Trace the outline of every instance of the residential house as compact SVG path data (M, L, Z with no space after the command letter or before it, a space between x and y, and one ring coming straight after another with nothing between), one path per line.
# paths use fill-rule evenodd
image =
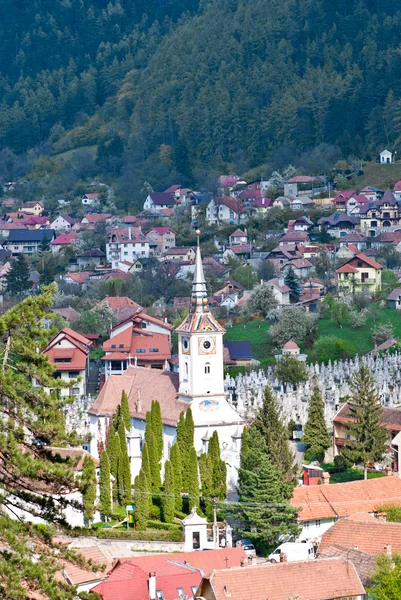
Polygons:
M68 385L74 382L72 387L63 388L58 392L63 396L85 396L87 392L87 387L89 372L89 354L92 346L92 342L84 336L67 327L59 332L48 344L42 353L46 355L55 368L54 377L59 378Z
M148 194L148 195L143 205L143 209L144 211L148 210L152 211L159 212L163 209L170 209L175 207L177 203L176 197L172 193L160 192L152 192Z
M381 230L400 225L401 219L401 212L400 207L390 189L388 188L381 199L373 203L367 204L359 211L361 232L370 237L377 235Z
M32 229L49 228L50 224L50 218L46 216L38 216L32 215L25 219L24 220L24 224L25 228L30 229Z
M134 589L135 598L155 600L182 600L195 598L195 595L203 576L216 568L223 568L228 564L232 567L239 567L246 558L243 548L227 548L223 549L212 549L207 552L180 552L172 554L157 554L118 559L106 581L92 588L92 592L98 593L103 600L131 600Z
M96 310L101 307L107 306L111 310L115 317L117 323L121 322L135 314L142 311L143 309L140 305L130 298L123 296L106 296L105 298L92 307L92 310Z
M341 210L345 211L346 209L346 205L348 201L355 193L355 191L338 191L334 197L331 202L336 210L336 211Z
M264 198L264 192L259 189L243 189L239 194L235 196L240 200L246 205L251 205L256 202L256 203L260 201Z
M397 554L401 554L401 523L385 521L386 517L385 513L381 513L376 511L375 516L367 513L357 514L348 518L342 518L323 534L318 551L320 556L328 547L334 545L351 550L355 549L376 557L388 552Z
M176 246L176 232L172 228L166 227L153 227L149 230L148 230L146 235L151 237L151 239L155 242L156 246L155 252L156 256L160 256L166 251Z
M67 284L79 287L85 290L86 284L90 281L90 277L93 275L93 271L84 271L76 273L68 273L61 277L63 281Z
M158 259L154 257L145 258L143 257L139 257L131 263L129 263L128 272L133 274L136 273L140 273L149 269L154 273L160 263ZM127 264L127 262L124 263Z
M288 245L295 244L307 244L309 241L309 237L307 231L290 231L281 237L279 243L280 247L284 247Z
M25 202L19 210L19 212L27 214L31 214L37 216L41 216L44 211L44 206L42 202L38 201L27 201L29 202Z
M54 237L54 231L50 229L39 229L35 230L19 229L12 229L9 233L8 237L3 244L6 249L10 250L13 256L15 256L21 253L29 255L35 254L43 243L51 243Z
M73 308L69 306L68 307L54 308L50 311L58 314L66 321L72 323L70 322L79 321L82 316L82 314L77 311Z
M107 576L112 567L112 559L107 551L104 554L99 546L91 546L80 548L69 547L78 554L78 555L98 568L95 571L88 567L83 567L64 559L60 561L62 569L55 573L55 580L64 582L69 586L76 586L77 593L88 592L95 586L107 579ZM62 449L62 454L65 455L67 449ZM67 450L71 452L72 448ZM79 476L81 474L78 470ZM82 471L82 466L80 465Z
M163 253L164 260L174 260L187 262L191 263L195 260L196 254L194 247L171 247Z
M244 292L244 287L239 283L230 278L226 278L223 285L219 289L214 292L213 296L218 296L225 297L233 294L240 295Z
M363 207L371 202L367 197L362 194L355 194L350 197L346 203L346 210L347 214L358 215Z
M92 206L90 207L97 206L100 202L101 198L101 194L99 193L86 193L88 194L84 194L81 201L83 206Z
M396 288L388 295L386 299L389 303L389 307L393 309L400 310L401 310L401 288Z
M266 283L272 290L275 298L279 306L290 305L290 299L289 295L290 293L290 289L286 284L285 286L284 277L274 278L266 282Z
M343 212L337 212L329 216L320 218L317 223L320 230L326 229L327 233L336 238L345 237L349 233L357 229L360 223L360 216L348 215Z
M380 164L391 164L392 162L392 152L391 152L386 149L380 153Z
M127 225L139 225L138 218L137 216L131 215L125 215L127 216L123 216L120 220L121 223Z
M80 269L85 269L89 267L96 267L104 263L106 258L106 254L98 248L88 250L84 251L77 255L77 264Z
M401 199L401 180L400 180L395 183L393 190L394 197L395 197L397 201L400 201Z
M388 436L391 443L391 452L395 453L394 459L392 467L395 472L401 473L401 452L397 452L401 444L401 409L397 408L393 408L383 407L382 418L382 426L389 431ZM350 414L350 408L348 403L344 403L337 412L333 419L333 446L334 456L339 455L344 447L346 439L351 439L350 433L348 425L351 419ZM391 339L384 343L384 350L394 345L395 340Z
M381 290L381 273L383 266L361 252L349 259L346 263L336 270L338 278L337 285L339 292L344 292L353 291L357 289L361 290L365 288L371 292L375 293Z
M367 247L367 241L366 237L359 232L355 231L348 234L340 239L340 247L350 244L352 244L357 247L358 251L364 251ZM401 237L401 231L400 234Z
M224 349L223 351L224 363L229 366L238 366L251 367L255 363L252 352L251 347L251 342L248 340L242 340L240 341L224 341Z
M250 244L240 245L228 246L223 253L223 261L226 265L231 259L240 258L250 258L253 252L254 246Z
M284 273L287 273L291 268L294 273L298 278L303 279L309 276L313 269L313 265L308 259L300 258L298 258L291 260L280 270Z
M247 230L242 231L241 229L236 229L229 237L229 246L240 245L244 245L248 244L248 239Z
M382 197L384 193L384 190L381 190L372 186L367 186L359 192L368 198L370 202L374 202Z
M224 223L228 223L233 225L237 225L244 221L246 217L246 209L243 203L240 199L232 197L222 196L223 197L212 198L206 208L206 220L209 225Z
M86 215L82 218L81 223L81 224L88 225L86 224L96 225L102 223L108 224L112 221L113 215L109 213L86 213Z
M290 207L294 210L305 210L309 208L314 205L314 201L310 198L307 196L298 196L291 202Z
M313 222L306 216L305 215L293 220L290 220L288 223L287 232L298 231L308 231L309 228L313 226Z
M154 255L157 246L150 236L145 235L140 227L130 227L112 228L108 230L106 237L106 254L108 262L110 262L113 268L117 268L118 262L123 261L133 262L137 257L147 257Z
M8 210L12 209L13 208L16 201L14 198L6 198L1 202L1 206L2 206Z
M298 509L297 520L301 528L301 532L298 541L313 541L318 539L340 519L352 516L362 512L374 515L378 507L384 503L389 504L401 505L401 480L397 477L390 476L375 479L361 480L331 485L324 479L322 485L303 485L294 489L290 502L293 507Z
M317 558L319 559L332 558L338 558L348 560L353 564L363 585L365 588L371 586L372 582L372 575L376 568L376 563L377 557L371 554L358 550L354 548L350 549L336 544L332 544L326 547L322 552L319 551Z
M178 204L186 204L192 201L193 193L191 189L182 187L181 185L172 185L162 193L168 193L173 194Z
M252 201L251 204L247 205L247 209L249 216L264 216L271 207L274 201L270 198L262 197Z
M24 224L24 221L16 222L9 222L2 220L0 220L0 237L2 240L6 240L12 230L18 230L18 231L22 230L27 229Z
M231 567L221 570L215 570L203 577L195 596L196 600L250 600L264 600L268 599L277 600L297 599L302 600L365 600L366 592L352 562L337 558L325 558L327 559L290 562L285 562L274 564L266 563L253 566Z
M290 198L286 196L279 196L281 197L277 197L273 202L273 207L285 208L290 206L291 202Z
M58 253L61 249L68 247L75 246L78 244L79 240L78 235L75 233L69 232L71 233L62 233L50 242L51 251L54 254Z
M58 215L56 219L53 220L50 224L50 228L54 230L56 233L63 232L69 232L74 224L76 220L68 215Z
M201 194L193 194L191 210L191 217L192 225L196 225L199 215L203 213L204 215L206 212L206 208L213 196L211 193L203 193Z

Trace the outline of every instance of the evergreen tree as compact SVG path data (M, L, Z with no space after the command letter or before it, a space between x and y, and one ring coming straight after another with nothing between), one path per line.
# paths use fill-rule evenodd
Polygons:
M165 463L164 488L162 498L162 509L163 521L167 523L172 523L174 519L175 501L175 489L173 469L171 462L168 459Z
M111 487L110 474L110 463L107 452L105 449L102 453L100 463L100 511L103 516L106 520L111 515L112 511Z
M199 467L201 484L201 488L202 500L206 514L209 520L213 518L213 512L211 500L210 499L216 496L213 492L213 467L211 457L205 453L201 453L199 461Z
M159 492L161 485L160 467L160 463L158 459L158 450L156 444L155 437L152 431L149 437L147 434L148 449L151 480L151 488L153 492Z
M107 450L110 464L110 472L116 480L117 476L118 462L121 451L120 437L118 432L111 430L109 438L109 442Z
M210 458L212 469L212 490L211 490L213 497L217 497L221 500L225 499L227 493L226 476L227 478L226 464L220 457L220 445L217 431L215 429L210 439L208 449L208 455Z
M241 529L244 536L269 545L275 544L278 535L296 535L299 530L296 523L296 513L287 500L291 497L292 486L282 480L280 474L271 461L263 438L258 428L252 426L249 432L249 450L239 471L239 497L240 502L235 505L235 516L241 520L242 524ZM233 512L233 508L229 507L227 512Z
M180 449L178 443L174 443L171 448L170 455L170 460L172 465L173 471L174 482L175 496L175 506L176 510L181 511L182 509L182 496L181 494L183 485L182 484L182 466Z
M151 476L150 463L148 447L147 441L145 440L142 447L142 453L141 468L143 471L145 475L148 482L151 482Z
M348 426L351 440L346 440L344 450L346 457L356 463L362 464L364 468L364 479L367 479L367 464L381 459L388 445L387 430L382 426L383 412L375 388L373 379L368 367L362 361L358 370L355 374L350 385L350 394L348 415L349 419Z
M127 395L125 391L123 391L122 394L121 402L120 415L124 423L125 427L128 432L130 432L131 428L131 419Z
M11 295L22 295L28 292L32 287L32 283L30 280L30 273L27 260L24 254L20 253L11 264L11 267L5 278L7 293Z
M263 403L256 415L254 421L254 426L260 433L265 443L270 460L282 476L288 481L293 481L294 477L294 457L289 445L287 428L281 419L277 401L271 388L268 384L265 389Z
M304 429L303 441L309 448L316 449L316 453L327 450L331 444L331 437L326 425L324 415L324 404L316 376L314 376L312 383L312 393L309 401L308 416Z
M118 462L117 475L120 504L128 504L131 500L131 477L130 464L126 439L126 431L124 423L121 417L118 429L118 433L120 440L120 454Z
M81 481L81 490L83 499L84 513L84 518L90 522L93 517L96 498L97 484L96 469L95 464L91 456L85 455L83 466Z
M290 288L290 302L295 303L299 302L301 290L298 280L291 266L288 270L284 280L286 285Z
M249 449L249 431L248 427L244 427L242 434L241 447L241 466L245 461L248 455Z
M188 475L188 483L189 505L189 511L194 507L199 507L199 495L200 497L199 482L198 461L195 449L193 445L190 450L189 455L187 467Z
M137 530L142 531L146 530L149 517L149 484L142 469L136 477L134 485L135 518Z
M160 405L158 401L152 401L151 415L152 421L152 431L155 437L156 444L158 453L158 460L161 460L163 455L163 428L161 410Z

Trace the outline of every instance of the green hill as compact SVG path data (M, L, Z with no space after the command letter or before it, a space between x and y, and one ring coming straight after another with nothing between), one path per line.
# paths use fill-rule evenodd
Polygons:
M3 0L0 12L0 142L3 154L0 163L0 177L11 179L29 172L39 158L89 146L99 146L101 156L97 163L84 149L79 156L80 169L66 167L66 172L45 169L46 177L37 177L37 189L42 194L67 193L83 175L109 178L126 204L139 199L145 181L156 187L174 182L207 185L217 172L236 171L240 173L259 165L277 169L293 163L312 173L322 172L338 159L353 156L372 160L384 144L395 148L401 136L401 93L397 83L401 66L400 45L401 11L397 2L365 0L157 0L71 0L62 2ZM25 155L33 147L36 152Z

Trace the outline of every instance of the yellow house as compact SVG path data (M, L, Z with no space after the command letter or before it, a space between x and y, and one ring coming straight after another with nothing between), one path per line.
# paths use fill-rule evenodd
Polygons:
M338 290L344 292L351 292L358 290L366 289L373 293L377 292L381 290L381 272L383 268L379 263L362 253L359 253L348 260L346 263L336 270L338 277Z
M44 207L41 201L29 201L24 203L20 210L20 212L37 216L40 216L44 211Z

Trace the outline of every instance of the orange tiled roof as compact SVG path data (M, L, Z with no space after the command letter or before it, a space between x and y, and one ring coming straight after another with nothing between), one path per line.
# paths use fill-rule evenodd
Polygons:
M298 518L300 522L318 519L344 517L360 512L372 512L380 505L384 503L392 503L401 504L401 480L397 477L383 477L381 478L328 485L310 486L302 486L294 489L291 505L299 509Z
M57 371L81 371L85 370L86 366L87 354L80 349L63 348L57 349L52 348L44 352L48 357L51 363L55 365Z
M252 567L233 568L213 571L208 579L213 590L215 600L247 600L251 599L256 600L287 600L295 597L299 600L326 600L337 598L364 595L365 591L352 563L346 560L336 558L311 561L289 562L277 564L265 564Z
M360 551L375 555L383 554L386 545L390 545L393 553L401 553L401 524L383 522L376 519L367 521L363 520L359 521L347 519L341 519L327 530L323 535L319 548L319 553L323 552L327 547L333 544L339 545L351 549L356 548Z

